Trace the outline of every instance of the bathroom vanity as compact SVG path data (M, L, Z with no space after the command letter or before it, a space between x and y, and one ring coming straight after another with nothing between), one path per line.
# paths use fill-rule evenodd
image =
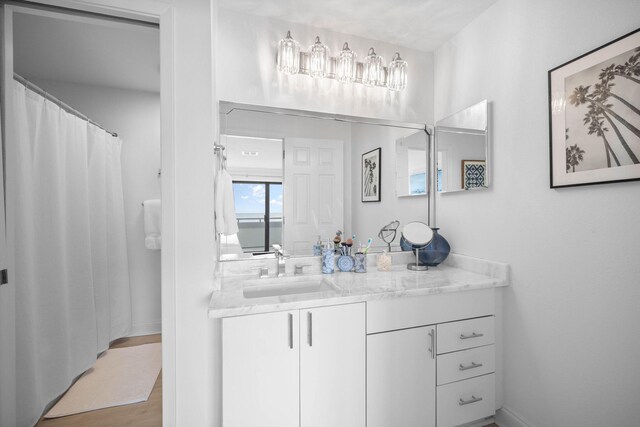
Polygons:
M253 266L245 263L241 268L228 262L210 302L209 317L222 320L222 404L224 426L369 426L454 426L492 417L500 404L496 396L499 383L496 379L496 339L499 335L500 287L508 285L508 265L452 254L444 264L423 272L408 271L403 261L412 253L396 254L394 269L389 272L379 272L372 268L365 274L349 273L319 274L320 266L316 261L305 275L258 279Z

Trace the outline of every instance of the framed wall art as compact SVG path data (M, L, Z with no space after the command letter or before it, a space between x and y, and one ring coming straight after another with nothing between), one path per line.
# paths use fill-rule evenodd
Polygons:
M461 160L461 189L468 190L476 188L486 188L486 160Z
M550 145L550 188L640 180L640 33L639 29L549 71Z
M381 201L381 148L377 148L362 155L361 175L362 179L362 189L361 202L377 202Z

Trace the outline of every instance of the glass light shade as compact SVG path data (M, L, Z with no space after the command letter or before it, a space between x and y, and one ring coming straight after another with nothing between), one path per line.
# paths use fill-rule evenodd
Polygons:
M310 46L309 71L309 75L314 78L320 78L324 77L326 72L329 55L329 50L327 46L321 43L319 38L317 35L314 45Z
M278 45L277 64L278 71L288 74L296 74L299 72L300 60L300 44L291 37L290 31L288 31L286 37L280 41Z
M384 73L383 58L375 53L374 49L370 47L368 54L364 59L363 64L363 72L362 83L369 86L375 86L380 84L384 82Z
M400 91L406 88L407 78L407 62L401 59L399 53L396 52L391 62L388 67L387 72L387 86L389 90L396 91Z
M348 47L348 43L345 42L342 50L336 59L336 79L343 83L350 83L354 82L356 77L357 55Z

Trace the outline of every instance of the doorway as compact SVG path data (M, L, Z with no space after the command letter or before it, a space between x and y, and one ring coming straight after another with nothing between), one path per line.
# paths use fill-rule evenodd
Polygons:
M161 322L160 293L160 252L145 248L144 201L160 199L161 174L160 165L160 114L159 37L157 25L51 9L19 7L14 9L11 32L12 58L5 63L5 76L16 73L15 81L5 82L5 88L18 83L24 85L24 90L44 98L43 105L58 108L112 134L117 133L120 140L120 174L122 190L121 201L123 216L122 233L126 238L105 251L109 266L127 264L128 268L119 270L116 281L129 283L127 312L126 292L122 292L116 312L111 311L107 317L121 317L109 330L106 347L123 347L132 343L160 341ZM12 185L17 179L10 167L7 178L9 228L16 222L19 212L11 211L17 207L11 204L18 195ZM44 412L66 389L57 394L52 389L39 404ZM112 216L106 214L107 240L113 240L115 227ZM22 303L18 292L16 298L16 320L20 320ZM16 343L19 352L24 337L17 326ZM99 337L94 357L106 350ZM9 250L13 252L18 235L9 239ZM84 371L70 372L71 382ZM114 259L114 253L127 253L126 258ZM10 148L7 153L9 162L16 151ZM17 117L13 110L8 116L9 123ZM19 368L16 386L22 387ZM96 188L88 184L91 196ZM94 210L96 203L92 201L89 207ZM106 198L114 197L112 193L106 193ZM61 347L72 348L64 342Z

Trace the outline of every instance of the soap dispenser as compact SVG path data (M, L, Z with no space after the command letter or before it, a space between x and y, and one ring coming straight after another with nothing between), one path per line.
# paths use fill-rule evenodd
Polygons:
M313 255L316 256L321 256L322 254L322 249L323 245L320 234L319 236L318 234L318 239L316 243L316 244L313 245Z

